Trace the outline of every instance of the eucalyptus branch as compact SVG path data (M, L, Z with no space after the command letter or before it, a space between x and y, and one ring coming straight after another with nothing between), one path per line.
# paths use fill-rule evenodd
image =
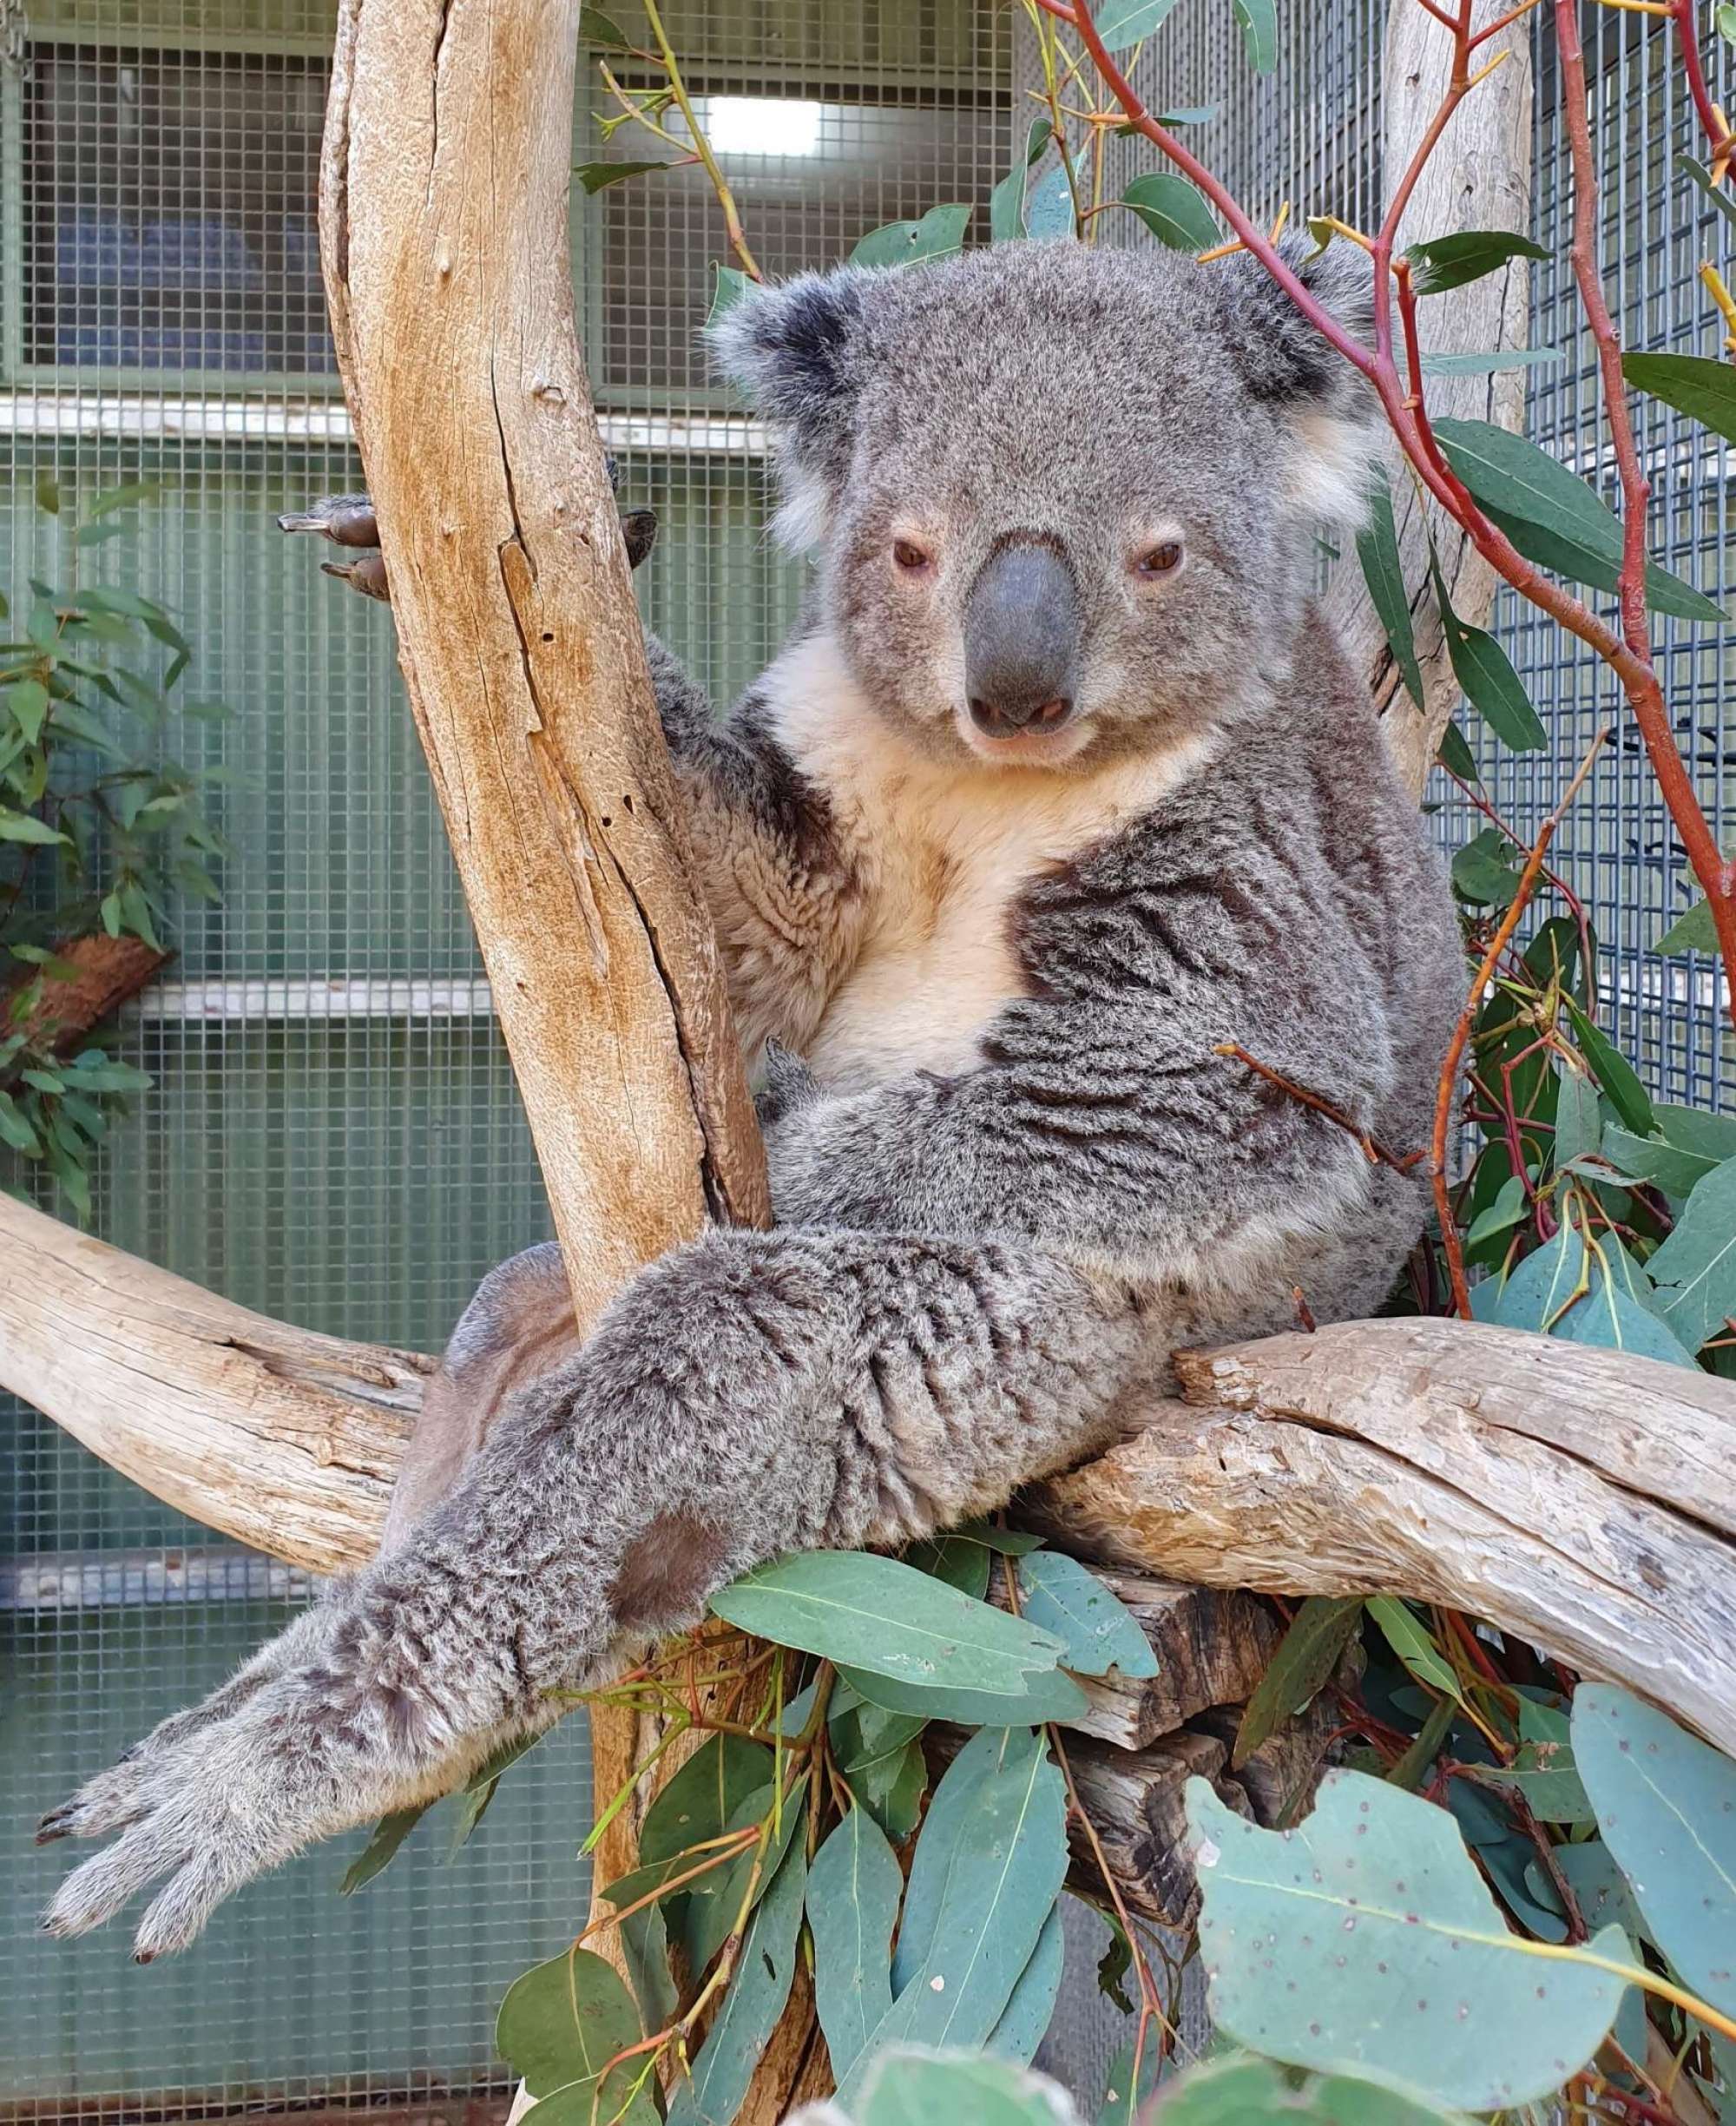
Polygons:
M694 150L711 182L724 219L728 243L747 276L757 282L765 277L747 244L736 201L695 113L677 60L664 28L655 0L644 0L646 13L671 92L688 131Z

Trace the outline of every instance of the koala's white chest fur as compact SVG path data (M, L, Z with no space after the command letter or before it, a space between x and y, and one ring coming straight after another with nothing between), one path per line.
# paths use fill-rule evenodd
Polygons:
M865 897L858 949L827 999L806 1058L821 1081L838 1089L858 1089L917 1069L955 1072L975 1062L980 1035L1004 1004L1027 991L1011 937L1010 916L1020 892L1036 875L1115 833L1154 804L1197 763L1199 748L1188 747L1088 774L928 760L907 747L864 700L831 643L819 637L803 642L779 661L777 733L802 773L825 793L859 870Z

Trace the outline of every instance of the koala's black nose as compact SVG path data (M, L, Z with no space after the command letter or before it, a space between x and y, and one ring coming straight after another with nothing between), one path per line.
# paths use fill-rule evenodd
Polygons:
M1003 544L984 564L966 596L963 618L966 689L972 721L985 734L1006 737L1024 732L1055 730L1070 719L1075 698L1081 626L1078 589L1072 571L1055 548L1033 538Z

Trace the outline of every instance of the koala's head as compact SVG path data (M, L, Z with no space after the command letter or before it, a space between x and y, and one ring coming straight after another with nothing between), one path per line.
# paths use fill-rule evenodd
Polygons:
M818 559L819 608L871 707L927 753L1003 762L1086 763L1201 732L1260 694L1260 673L1282 684L1302 617L1316 530L1358 515L1375 407L1364 385L1249 257L1200 264L1166 250L1097 251L1073 243L1015 242L918 269L840 269L748 292L713 331L721 365L773 427L783 497L779 531ZM1303 270L1312 288L1355 328L1370 297L1366 260L1337 246Z

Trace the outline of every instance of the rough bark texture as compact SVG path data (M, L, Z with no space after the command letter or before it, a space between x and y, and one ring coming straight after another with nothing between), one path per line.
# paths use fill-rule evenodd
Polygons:
M1628 1684L1736 1753L1736 1554L1727 1472L1736 1454L1736 1392L1713 1377L1587 1346L1482 1326L1418 1320L1359 1323L1182 1358L1184 1398L1154 1406L1133 1441L1036 1494L1032 1517L1069 1548L1115 1564L1219 1585L1297 1594L1401 1592L1490 1619L1580 1670Z
M770 1215L763 1160L708 914L694 884L576 333L567 231L578 0L490 7L480 0L342 0L321 165L321 251L339 366L381 531L402 667L535 1142L582 1330L636 1270L713 1219L764 1224ZM625 1784L650 1740L635 1715L600 1708L591 1718L595 1792L608 1797ZM595 1856L599 1885L631 1868L649 1780ZM743 2116L779 2116L788 2086L767 2072Z
M1461 106L1411 196L1402 232L1406 241L1475 229L1529 231L1532 177L1531 124L1533 87L1529 23L1521 23L1483 49L1479 62L1505 46L1509 57ZM1329 608L1383 711L1387 740L1408 786L1420 796L1446 725L1460 700L1428 576L1424 504L1395 449L1389 467L1404 576L1410 591L1425 701L1414 703L1398 674L1353 560L1337 572ZM1384 66L1384 174L1389 196L1395 191L1439 102L1451 67L1452 39L1421 7L1401 1L1388 12ZM1422 337L1428 352L1459 356L1525 346L1529 323L1529 274L1524 260L1419 305ZM1483 375L1433 375L1428 381L1430 417L1483 419L1513 430L1522 426L1527 380L1522 368ZM1428 504L1454 609L1472 625L1487 626L1496 589L1494 572L1437 507ZM1481 28L1508 10L1508 0L1477 0L1473 20Z

